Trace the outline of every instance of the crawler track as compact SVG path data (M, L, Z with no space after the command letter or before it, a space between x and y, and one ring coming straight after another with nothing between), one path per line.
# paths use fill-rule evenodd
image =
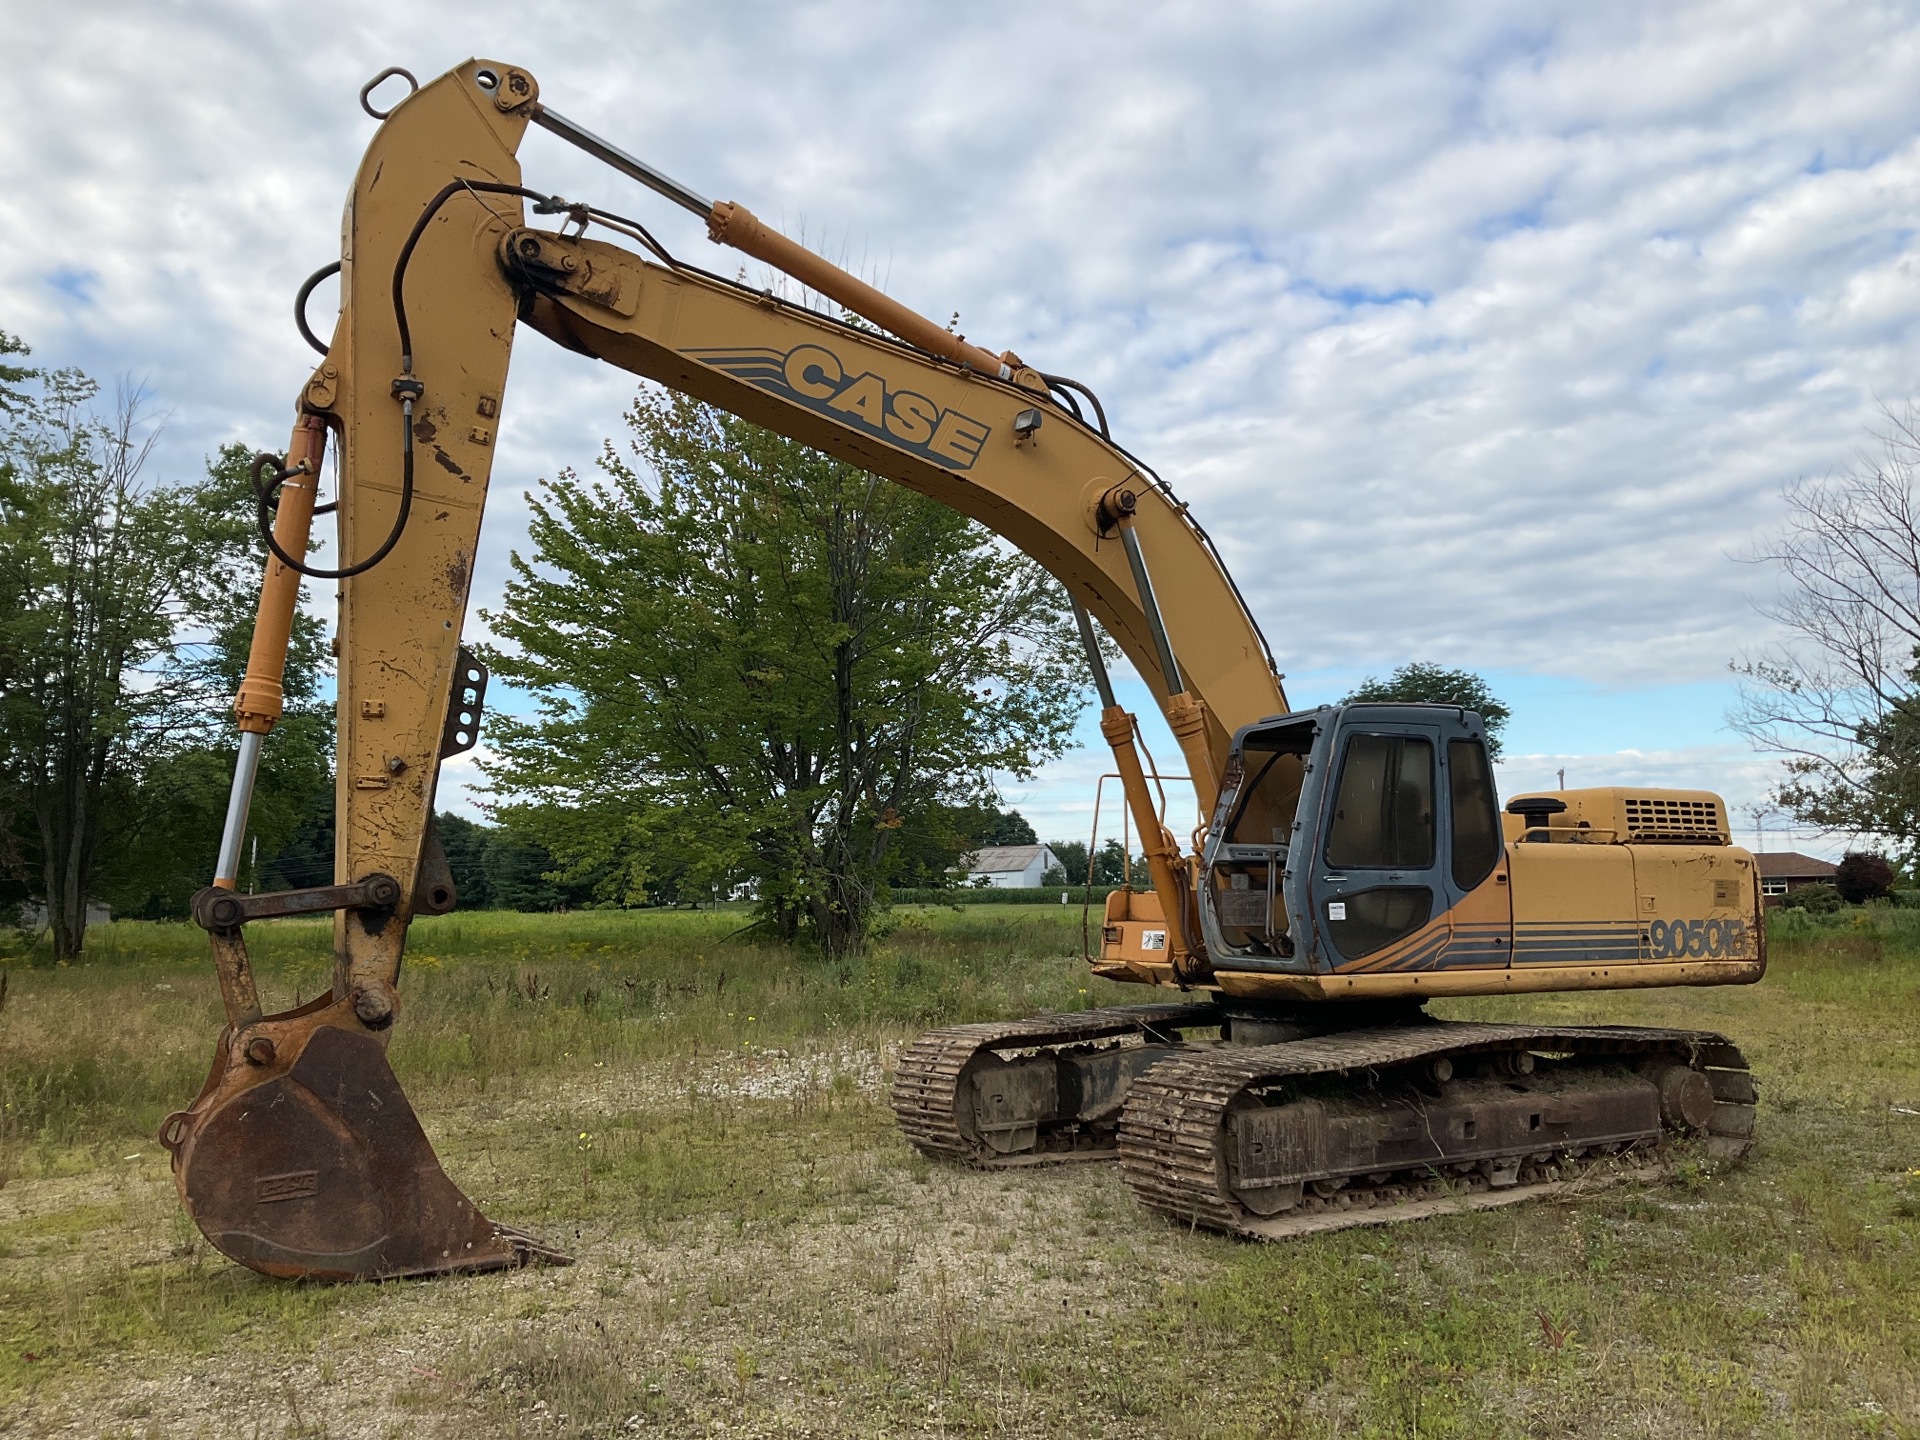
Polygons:
M1752 1147L1755 1090L1743 1056L1726 1038L1710 1032L1610 1027L1544 1027L1433 1021L1418 1026L1357 1030L1263 1047L1195 1047L1165 1060L1135 1080L1120 1123L1118 1145L1123 1173L1141 1204L1183 1223L1254 1238L1275 1238L1511 1203L1545 1194L1658 1175L1671 1158L1671 1146L1659 1142L1610 1154L1529 1154L1499 1186L1485 1174L1437 1173L1430 1167L1365 1180L1327 1193L1309 1193L1292 1209L1265 1218L1246 1209L1228 1188L1225 1140L1229 1107L1266 1089L1319 1076L1349 1078L1358 1089L1379 1075L1446 1058L1521 1051L1603 1061L1673 1059L1707 1075L1715 1102L1705 1141L1709 1154L1739 1159Z
M1221 1016L1210 1005L1181 1002L1048 1014L1017 1021L980 1023L947 1027L924 1034L901 1053L891 1094L892 1105L906 1139L927 1155L993 1169L1083 1159L1113 1159L1115 1154L1115 1127L1066 1124L1042 1132L1037 1148L1014 1156L997 1153L971 1133L961 1112L963 1080L970 1063L989 1052L1086 1046L1185 1028L1219 1025Z

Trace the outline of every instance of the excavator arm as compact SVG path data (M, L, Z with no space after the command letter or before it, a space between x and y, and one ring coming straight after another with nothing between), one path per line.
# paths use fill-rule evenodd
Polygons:
M1199 961L1190 864L1160 820L1134 745L1135 721L1113 701L1086 616L1096 617L1145 679L1181 744L1203 812L1211 809L1236 727L1288 708L1264 641L1206 536L1164 486L1056 394L1057 378L971 345L764 227L740 206L707 202L542 105L534 79L520 68L476 59L416 90L385 115L358 173L342 220L340 319L302 396L286 459L265 457L255 476L273 539L248 672L235 703L243 739L215 882L194 903L211 938L229 1019L204 1093L162 1127L184 1201L215 1246L269 1274L346 1277L483 1269L554 1256L528 1237L486 1221L444 1174L385 1060L409 920L454 902L431 820L440 761L474 743L486 673L460 645L517 326L723 408L937 500L981 522L1047 568L1074 599L1105 704L1103 719L1147 851L1175 979ZM234 885L257 757L279 711L284 650L303 575L338 586L337 884L278 895L240 896ZM778 268L869 322L848 324L675 260L634 223L526 189L515 152L536 122L706 217L711 237ZM332 990L296 1012L263 1016L242 934L247 920L332 910L336 923ZM337 569L308 565L308 539L327 444L340 449ZM579 234L594 222L633 237L650 255ZM564 220L556 229L527 225L527 204Z
M303 396L296 451L324 424L344 448L338 525L342 557L355 569L392 540L384 559L340 583L339 875L388 874L413 895L448 712L466 674L458 647L517 319L575 350L705 400L929 496L980 521L1044 565L1111 635L1149 685L1179 739L1206 813L1236 726L1288 708L1270 657L1233 583L1188 511L1105 437L1052 401L1039 372L971 346L763 227L737 205L709 207L709 230L920 345L845 323L666 258L651 261L613 244L527 227L515 149L530 119L584 135L540 106L532 79L511 66L471 61L395 107L369 148L347 208L342 245L343 305L332 343ZM384 980L397 966L404 920L383 933L340 921L340 990ZM246 727L252 688L277 690L278 626L267 626L239 706Z

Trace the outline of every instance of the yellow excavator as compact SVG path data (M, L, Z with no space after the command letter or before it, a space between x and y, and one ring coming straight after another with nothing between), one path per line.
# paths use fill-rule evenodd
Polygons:
M360 93L379 123L346 203L339 258L301 288L295 318L322 359L300 394L288 453L255 461L261 528L270 552L238 714L239 752L214 882L193 903L210 939L227 1018L203 1092L161 1127L183 1202L212 1245L239 1263L278 1277L369 1278L485 1270L566 1257L480 1213L443 1171L386 1058L410 919L451 910L457 897L431 817L440 762L476 743L488 675L460 641L517 327L735 413L955 508L1035 557L1071 596L1151 884L1107 899L1093 973L1166 991L1166 1001L937 1030L904 1050L891 1097L905 1135L926 1153L983 1166L1115 1158L1143 1206L1191 1224L1262 1238L1499 1203L1659 1169L1684 1150L1737 1158L1752 1144L1755 1090L1741 1053L1721 1035L1687 1030L1439 1021L1422 1009L1434 997L1754 982L1766 963L1756 865L1731 839L1724 803L1708 792L1600 789L1523 796L1498 809L1481 716L1453 706L1360 704L1291 711L1267 645L1207 534L1162 481L1112 439L1099 401L1084 385L965 341L764 226L739 205L711 202L553 110L522 67L474 59L424 86L390 69ZM281 893L241 894L235 884L256 766L280 710L283 658L303 576L338 586L337 883ZM711 238L784 273L867 323L845 323L675 258L638 221L524 187L515 151L534 124L706 220ZM332 988L298 1010L264 1015L243 940L251 920L332 913ZM1133 717L1114 701L1095 622L1138 669L1178 740L1205 820L1186 850L1166 828ZM338 568L312 566L309 539L327 445L338 448ZM327 341L305 319L310 291L337 269L342 305ZM387 112L374 107L374 87L399 79L409 92Z

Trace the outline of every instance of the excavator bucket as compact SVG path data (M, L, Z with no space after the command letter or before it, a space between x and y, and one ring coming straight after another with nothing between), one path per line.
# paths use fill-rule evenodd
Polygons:
M568 1263L567 1257L510 1228L491 1223L444 1172L376 1037L328 995L304 1008L247 1026L243 1047L231 1027L223 1032L208 1082L190 1109L168 1117L159 1137L172 1153L177 1188L189 1213L213 1247L242 1265L275 1277L337 1280L378 1279L498 1270L530 1263Z

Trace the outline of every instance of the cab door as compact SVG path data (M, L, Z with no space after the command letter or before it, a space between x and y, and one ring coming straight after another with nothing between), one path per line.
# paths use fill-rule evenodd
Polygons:
M1340 729L1336 768L1330 780L1313 854L1297 858L1311 863L1310 891L1316 937L1325 941L1321 951L1334 969L1369 961L1399 969L1431 965L1445 947L1448 927L1430 924L1449 909L1441 819L1443 737L1441 725L1364 719Z

